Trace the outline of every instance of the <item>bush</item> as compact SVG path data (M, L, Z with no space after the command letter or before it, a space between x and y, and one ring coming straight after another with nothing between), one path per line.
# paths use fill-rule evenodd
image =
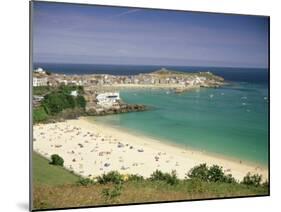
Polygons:
M230 174L226 175L225 174L223 182L228 183L237 183L237 182L234 177Z
M39 106L41 107L35 108L33 110L33 119L34 123L40 122L44 121L48 119L48 116L44 108L45 107Z
M110 183L110 182L112 183L119 184L123 182L123 178L121 174L116 171L111 171L106 174L102 174L104 175L98 177L97 179L98 183L103 184Z
M189 172L188 171L187 177L191 179L198 179L204 181L208 181L208 171L209 171L207 166L206 163L193 167Z
M63 158L56 154L52 154L54 155L51 155L51 160L50 164L59 166L63 166L64 162Z
M131 181L140 181L144 180L143 176L142 176L135 174L130 174L132 175L128 175L128 179L126 180Z
M218 165L214 165L210 167L208 171L208 180L211 182L219 182L217 181L221 182L224 181L224 173L221 166L220 168Z
M230 183L234 183L237 181L231 176L233 175L229 174L226 175L223 171L222 167L218 166L219 165L214 165L209 168L206 164L201 164L197 166L196 166L190 170L188 174L186 175L191 179L196 179L201 180L207 182L219 182Z
M175 185L179 183L179 180L176 175L176 171L174 169L171 174L167 173L164 173L159 170L156 170L156 171L152 173L150 178L149 179L153 181L164 181L168 184L173 185Z
M119 185L115 185L112 189L108 188L103 189L102 192L102 196L107 200L105 201L111 200L121 195L122 188L122 184L117 184Z
M257 174L251 175L249 172L243 179L241 183L247 185L252 186L256 186L256 187L261 185L262 176Z
M262 183L262 186L266 188L269 188L269 181L267 179L266 181Z
M80 185L86 186L94 184L93 180L92 180L88 178L80 178L77 183Z
M86 104L86 101L84 97L80 95L76 97L76 102L78 107L85 108Z

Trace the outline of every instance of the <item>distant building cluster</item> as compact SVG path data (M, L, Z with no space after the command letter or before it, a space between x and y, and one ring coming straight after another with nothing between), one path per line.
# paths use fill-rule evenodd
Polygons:
M93 86L116 85L126 85L130 84L149 85L159 85L164 84L188 86L200 85L204 85L207 80L206 76L200 76L200 74L196 75L192 74L188 75L180 74L176 75L172 75L158 74L160 73L164 73L168 71L167 69L163 68L156 72L135 75L119 76L103 74L79 75L75 75L53 74L47 75L45 71L41 68L39 68L34 71L33 82L33 86L47 86L45 85L54 86L64 85L87 86ZM210 82L210 80L207 81Z
M103 74L77 75L78 74L71 75L48 73L41 68L39 68L33 71L33 87L44 86L50 86L54 87L62 85L79 86L83 86L85 92L84 96L87 102L86 108L95 108L97 111L99 108L106 109L120 106L120 99L119 92L112 92L111 88L122 86L140 85L143 86L147 85L152 86L167 86L175 89L179 87L183 88L198 87L210 87L219 85L223 79L213 75L209 72L187 73L182 73L168 70L164 68L154 72L143 74L122 76ZM77 91L72 91L71 96L77 96Z

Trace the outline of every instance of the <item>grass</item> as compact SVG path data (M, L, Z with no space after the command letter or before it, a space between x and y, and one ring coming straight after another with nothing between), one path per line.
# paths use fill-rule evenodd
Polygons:
M71 184L75 183L78 181L79 177L71 173L67 170L62 167L56 166L49 164L49 161L38 154L34 152L33 153L33 181L35 185L37 184L54 186L58 185Z
M151 181L147 181L125 182L122 189L120 196L109 200L103 197L103 190L107 188L111 189L115 186L112 184L97 184L88 186L74 185L66 185L57 187L51 186L43 186L35 187L34 194L34 208L55 207L55 208L70 207L74 207L89 206L111 204L124 204L146 202L164 201L187 200L213 198L255 195L264 195L268 194L267 188L259 187L248 187L244 185L237 184L217 183L213 183L199 182L190 180L188 181L182 181L177 185L172 186L163 182Z
M262 195L268 195L268 187L262 186L248 186L243 184L231 183L206 182L198 180L179 180L177 184L171 185L164 181L152 180L126 181L122 183L122 189L120 186L120 192L115 192L117 184L110 182L103 184L98 183L94 184L84 185L78 184L79 177L71 173L62 167L51 165L47 160L33 151L33 180L34 184L33 189L33 203L34 209L47 209L54 208L75 207L120 204L140 203L151 202L202 199L214 198L231 197ZM108 193L110 195L104 195Z

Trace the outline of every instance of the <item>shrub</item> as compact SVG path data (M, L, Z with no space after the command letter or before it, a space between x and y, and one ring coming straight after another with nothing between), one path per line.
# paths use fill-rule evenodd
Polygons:
M119 184L123 182L123 178L121 174L116 171L111 171L106 174L102 174L104 175L98 177L97 180L100 184L112 183Z
M179 179L177 177L176 172L174 169L171 174L168 174L167 172L166 177L166 182L171 185L175 185L179 183Z
M80 95L76 97L76 102L78 107L85 108L86 104L86 101L84 97Z
M269 181L267 179L266 181L262 183L262 186L266 188L269 188Z
M249 172L243 179L241 183L246 185L253 186L260 186L261 184L262 176L257 174L251 175Z
M225 174L223 182L228 183L237 183L237 182L234 177L230 174L226 175Z
M88 178L80 178L77 183L80 185L86 186L94 184L93 180L92 180Z
M152 173L149 179L153 181L165 181L167 184L174 185L179 183L179 179L177 177L176 172L174 169L171 174L167 173L164 173L159 170L156 170L156 171Z
M157 170L155 171L151 174L151 175L149 179L152 180L156 180L154 181L160 180L158 181L165 180L165 175L162 171L158 170Z
M206 163L193 167L189 172L188 171L187 177L191 179L197 179L205 181L208 181L208 168L206 164Z
M51 160L50 164L54 165L63 166L64 162L63 158L56 154L52 154L54 155L51 155Z
M217 182L232 183L236 183L236 180L231 176L233 175L229 174L226 175L221 167L217 165L214 165L208 168L206 164L199 164L201 165L196 166L190 170L188 174L186 175L191 179L196 179L201 180L207 182Z
M48 118L48 116L44 108L45 107L39 106L41 107L35 108L33 110L33 119L34 123L35 123L47 120Z
M221 166L220 168L218 165L214 165L210 167L208 171L208 180L212 182L223 181L224 179L224 173Z
M128 179L126 180L131 181L140 181L144 180L143 176L142 176L135 174L130 174L132 175L128 175Z
M111 200L121 195L122 188L122 184L118 184L116 185L112 188L113 189L107 188L103 189L102 192L102 196L107 200L105 201Z

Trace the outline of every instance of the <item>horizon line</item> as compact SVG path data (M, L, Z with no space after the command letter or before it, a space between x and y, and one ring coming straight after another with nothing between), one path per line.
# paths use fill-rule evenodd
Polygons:
M247 66L230 66L212 65L208 66L204 65L203 66L197 65L171 65L151 64L127 64L109 63L81 63L63 62L43 62L33 61L33 65L37 63L38 64L63 64L82 65L107 65L126 66L160 66L164 68L167 67L192 67L205 68L203 67L210 68L242 68L247 69L245 68L252 69L270 69L270 66L265 67Z

